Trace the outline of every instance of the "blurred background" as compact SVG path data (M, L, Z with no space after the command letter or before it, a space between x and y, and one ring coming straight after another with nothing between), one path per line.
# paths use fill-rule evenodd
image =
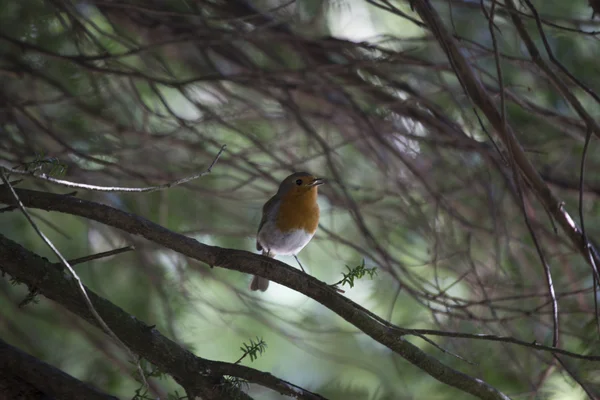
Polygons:
M440 47L406 1L381 1L57 0L0 0L0 165L39 171L70 181L105 186L140 187L166 183L206 170L224 144L227 148L209 175L167 190L137 194L78 191L77 196L133 213L210 245L253 251L263 203L276 192L278 183L291 172L306 170L329 181L320 190L321 222L316 236L299 256L308 273L330 284L361 263L378 272L344 288L347 297L401 327L508 336L550 345L552 341L552 308L540 251L549 264L558 299L562 348L582 354L598 354L592 270L524 182L516 183L507 151L465 92ZM242 355L243 344L263 340L267 348L254 362L247 357L241 362L333 399L465 399L468 395L438 382L311 299L273 282L266 293L249 292L250 275L209 267L140 238L83 218L31 209L36 222L68 260L133 244L135 250L75 266L77 273L92 290L202 357L235 363ZM579 209L581 165L587 128L546 75L531 61L503 4L490 1L430 1L498 107L503 87L507 120L536 169L578 224L583 215L587 234L592 240L599 235L600 154L597 139L590 140L582 183L583 207ZM106 335L43 296L22 307L28 288L0 278L0 337L11 344L119 398L165 398L183 390L169 377L152 378L147 394L133 376L135 365ZM561 365L549 354L501 342L431 337L436 343L466 360L456 358L415 337L409 340L444 363L487 382L516 399L582 399L598 390L598 365L565 357ZM520 18L550 65L545 43L558 63L551 66L593 117L598 118L600 25L587 1L534 0L517 5ZM55 257L17 209L0 212L0 233L54 262ZM67 194L70 189L29 179L18 186ZM284 398L270 390L249 384L248 393L256 399ZM532 12L539 13L542 36ZM293 257L278 258L295 267Z

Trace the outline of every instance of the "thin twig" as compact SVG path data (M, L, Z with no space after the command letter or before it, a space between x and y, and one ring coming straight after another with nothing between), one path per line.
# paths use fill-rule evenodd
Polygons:
M62 265L66 268L77 283L77 287L81 294L90 312L97 321L100 326L111 338L128 352L130 357L134 360L141 378L145 387L148 387L148 383L137 357L118 337L108 326L96 310L91 301L80 278L69 263L35 223L5 175L4 171L0 171L0 178L5 185L9 188L19 208L30 224L35 231L59 259Z
M592 400L597 400L598 396L594 395L590 388L578 377L575 373L558 355L554 355L555 358L560 364L567 373L583 390L588 396Z
M32 172L16 170L11 168L0 166L0 170L7 174L26 176L71 188L76 188L94 191L120 193L118 192L129 193L148 193L162 190L177 186L199 178L212 172L212 169L226 148L226 145L223 145L210 165L207 170L178 180L160 185L141 188L121 187L112 187L84 184L54 178L44 173L36 174Z
M585 245L588 258L593 267L594 272L598 270L594 259L590 250L591 245L587 237L585 226L583 207L583 192L585 176L585 163L590 142L592 135L592 130L588 127L582 152L580 167L579 188L578 205L581 230L584 245ZM594 283L594 311L597 330L600 336L600 319L598 316L598 310L597 287L600 283L597 278L597 274L594 274L593 284Z
M536 350L549 352L555 354L559 354L582 360L593 361L600 361L600 355L585 355L572 352L556 347L544 345L534 340L529 342L508 336L500 336L488 334L480 334L457 332L444 331L424 329L406 329L395 327L404 335L415 335L421 337L421 335L448 337L462 339L467 339L502 342L531 348Z
M526 225L529 231L543 267L549 292L552 302L553 330L553 346L557 348L559 340L559 333L558 304L550 268L543 253L527 212L525 194L523 189L521 172L513 154L515 150L510 141L508 147L510 157L509 159L513 173L520 204ZM495 12L496 1L492 0L489 23L489 29L492 39L496 68L498 77L500 96L500 114L502 131L506 131L507 124L505 98L504 83L500 61L499 52L496 37L493 27L493 20Z
M115 249L108 251L99 253L78 258L70 260L68 261L71 266L83 263L102 258L107 257L129 251L135 250L134 246L130 245L122 248Z

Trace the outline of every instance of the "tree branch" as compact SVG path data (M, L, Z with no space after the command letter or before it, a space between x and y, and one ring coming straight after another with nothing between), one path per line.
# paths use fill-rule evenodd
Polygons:
M8 344L0 339L0 398L17 398L17 393L11 394L11 390L16 389L22 394L23 386L14 388L20 384L30 386L32 392L40 392L39 396L33 393L27 397L18 397L24 399L43 398L43 395L63 400L77 400L81 399L92 400L117 400L117 398L104 393L86 383L80 381L58 369ZM4 387L2 382L7 382L8 378L12 381L7 383L9 387Z
M227 389L228 382L223 379L225 375L241 378L298 399L315 400L323 400L324 398L274 376L245 366L203 359L196 356L161 334L153 327L146 325L107 300L97 295L86 286L86 291L96 310L117 335L135 352L175 378L187 390L193 388L192 392L202 395L204 399L227 399ZM97 327L99 322L93 316L71 280L67 279L54 264L1 235L0 236L0 270L9 274L19 281L37 289L39 293L58 303ZM250 399L250 397L242 393L237 393L235 398Z
M261 276L303 293L331 310L378 342L393 350L405 359L440 381L483 399L508 399L506 395L482 381L451 368L425 353L402 337L405 331L392 325L350 300L338 294L330 286L279 261L246 251L222 248L203 244L194 239L178 234L138 216L118 210L108 206L72 197L23 189L16 189L20 199L26 206L76 215L91 219L123 230L132 234L138 234L156 243L194 259L204 262L209 265ZM140 348L134 347L135 343L129 343L132 334L123 331L121 318L116 318L111 325L124 339L137 352L160 366L152 352L153 348L146 345L156 340L155 333L151 340L144 338L144 345ZM36 284L40 292L48 297L55 299L79 315L89 316L86 311L74 306L79 304L79 299L71 299L67 302L59 301L61 292L53 292L57 287L48 288L52 293L44 293L43 288ZM6 189L2 188L0 192L0 201L10 205L15 201ZM180 365L174 365L172 359L160 361L168 362L169 371L177 371L178 376L183 373ZM15 265L10 274L22 280L23 268ZM44 275L38 273L28 277L28 281ZM2 254L3 250L0 241L0 260L4 258ZM101 307L108 307L113 305L102 299L105 304ZM65 286L65 282L54 282L58 286ZM106 315L109 320L114 316Z
M600 264L600 257L597 251L584 237L573 219L565 209L564 204L555 197L531 162L530 162L509 123L504 124L501 114L498 110L492 98L486 90L481 81L475 74L471 66L444 25L441 18L428 0L413 0L415 9L423 20L431 30L450 61L456 74L468 96L472 99L473 103L482 110L507 149L511 149L511 154L520 172L525 178L538 198L563 229L576 249L581 253L588 264L592 266L594 274L599 275L594 266Z

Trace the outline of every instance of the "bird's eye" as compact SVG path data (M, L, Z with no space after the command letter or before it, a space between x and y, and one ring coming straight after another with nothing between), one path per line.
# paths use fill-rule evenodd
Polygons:
M295 181L296 185L300 186L302 184L302 180L300 179L298 179Z

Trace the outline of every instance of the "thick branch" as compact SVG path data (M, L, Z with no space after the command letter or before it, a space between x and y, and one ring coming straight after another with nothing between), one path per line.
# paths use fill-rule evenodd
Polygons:
M526 155L521 145L517 139L509 123L504 123L502 116L491 97L458 47L453 37L444 25L440 17L429 1L425 0L415 0L413 4L422 19L431 30L450 61L457 76L461 82L466 92L476 106L481 109L506 147L510 152L520 172L526 179L537 196L546 208L567 234L574 247L578 249L586 261L593 266L600 262L600 258L594 249L591 253L594 260L590 260L588 245L580 230L571 217L565 210L562 204L553 194Z
M33 399L52 398L68 400L77 400L81 399L92 400L117 400L117 398L101 392L89 385L76 379L60 370L8 344L0 339L0 398L16 398L18 392L20 399ZM24 393L27 397L21 397Z
M350 300L338 294L329 286L279 261L245 251L221 248L200 243L194 239L178 234L138 216L103 205L72 197L21 189L17 189L18 196L26 206L51 211L57 211L88 218L138 235L187 256L211 265L264 277L300 292L322 304L374 339L397 353L410 362L440 381L483 399L508 399L505 395L482 381L448 367L410 343L381 319ZM141 349L136 349L136 343L130 343L131 334L116 326L123 323L121 319L100 313L105 318L115 318L111 325L119 336L136 351L145 356L153 351L153 344L156 340L157 331L151 330L151 340L143 344ZM70 309L75 308L77 314L88 316L86 310L75 307L74 300L80 305L80 299L75 295L66 303L60 300L60 295L57 300ZM0 201L10 205L15 201L7 189L1 188L0 193ZM169 369L180 374L186 373L165 353ZM103 299L96 298L95 307L115 307ZM60 292L55 292L56 286L47 289L52 291L49 297L38 284L38 289L48 297L56 299ZM14 265L9 273L23 276L23 272L19 265ZM31 266L38 269L38 274L28 277L28 281L41 275L40 267ZM43 260L39 259L30 261L35 265ZM0 259L4 258L2 254L3 250L0 242ZM142 341L142 336L135 336L136 342ZM157 359L147 358L158 365ZM142 335L138 328L135 335ZM194 357L189 353L184 357ZM65 286L64 282L55 284Z
M203 399L227 399L225 388L227 384L223 379L224 375L235 376L272 389L282 394L300 399L315 400L323 400L321 396L317 395L271 375L245 366L208 360L197 357L174 342L159 333L156 329L145 324L105 299L97 295L86 287L89 297L97 311L116 334L136 353L171 375L188 390L192 388L192 392L201 394ZM31 252L0 234L0 269L30 287L35 287L38 292L62 305L69 310L97 327L99 322L93 317L71 279L66 279L57 266ZM250 398L242 393L238 393L236 398ZM0 356L0 368L4 364Z

